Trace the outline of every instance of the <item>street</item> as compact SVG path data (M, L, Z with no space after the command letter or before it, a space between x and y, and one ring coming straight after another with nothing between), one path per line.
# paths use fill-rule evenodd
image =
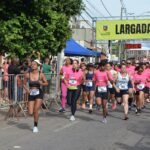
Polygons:
M11 150L15 149L28 150L150 150L150 132L149 128L150 120L150 106L149 105L139 117L135 115L134 111L131 111L129 115L130 119L127 121L122 120L123 115L121 106L116 110L118 111L114 112L109 111L108 122L109 123L105 124L101 123L102 118L101 111L94 111L92 115L88 115L88 111L77 111L76 116L76 122L70 122L68 118L70 113L60 114L55 112L45 113L41 112L41 117L39 123L39 128L40 132L37 134L33 134L32 132L33 118L22 118L18 121L15 119L10 119L7 121L3 121L3 116L1 116L0 135L0 150Z

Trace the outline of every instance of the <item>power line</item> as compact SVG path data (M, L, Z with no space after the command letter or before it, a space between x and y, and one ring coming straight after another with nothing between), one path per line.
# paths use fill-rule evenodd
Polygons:
M100 11L96 9L94 5L87 0L85 1L98 13L102 16L105 17Z
M86 7L88 11L86 12L91 12L89 13L93 16L95 16L91 10L91 9L86 6Z
M91 24L81 15L80 15L83 20L92 28L93 28Z
M109 12L103 1L104 0L100 0L103 6L109 15L112 17L111 13Z

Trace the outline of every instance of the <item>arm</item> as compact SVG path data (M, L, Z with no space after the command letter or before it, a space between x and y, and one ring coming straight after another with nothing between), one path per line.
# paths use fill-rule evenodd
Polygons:
M26 84L29 78L29 74L27 72L24 76L23 85L23 87L27 93L30 93L29 89Z
M112 75L109 73L111 72L107 72L107 76L108 80L112 83L114 82L113 79Z
M45 75L42 73L41 76L41 80L43 81L39 81L42 86L48 86L48 83Z

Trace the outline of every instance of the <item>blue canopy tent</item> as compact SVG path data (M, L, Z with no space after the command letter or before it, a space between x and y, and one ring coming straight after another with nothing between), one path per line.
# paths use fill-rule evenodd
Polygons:
M85 48L76 42L75 40L71 39L68 41L67 40L67 45L65 49L64 48L64 52L65 56L80 56L93 57L97 57L101 54L97 54L97 52L92 51L86 48Z
M86 48L92 52L94 57L100 57L101 53L96 51L93 51L92 49Z

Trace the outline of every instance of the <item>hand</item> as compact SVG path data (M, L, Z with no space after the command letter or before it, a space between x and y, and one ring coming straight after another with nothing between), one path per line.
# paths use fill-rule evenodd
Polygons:
M134 87L133 90L134 94L136 91L136 89Z
M40 83L38 84L43 85L43 82L41 81L38 82Z

